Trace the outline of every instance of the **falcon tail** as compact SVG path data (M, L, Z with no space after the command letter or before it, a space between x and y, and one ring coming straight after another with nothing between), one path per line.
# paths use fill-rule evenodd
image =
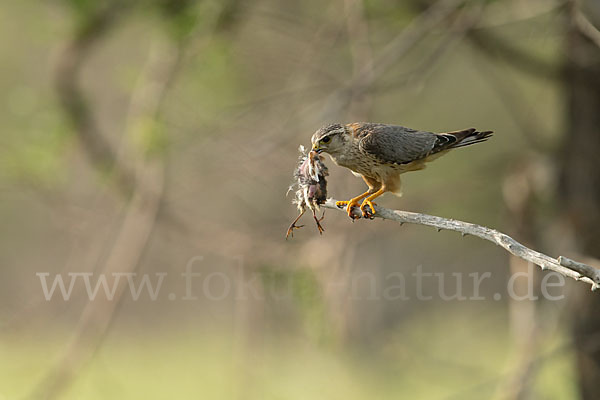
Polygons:
M482 131L484 132L477 131L474 127L469 129L452 132L437 134L438 140L433 149L433 152L437 152L467 146L485 141L493 135L493 131Z

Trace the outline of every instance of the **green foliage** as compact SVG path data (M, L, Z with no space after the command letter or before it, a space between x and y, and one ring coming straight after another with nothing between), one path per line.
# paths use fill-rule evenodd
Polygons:
M97 15L99 11L113 4L121 3L123 6L127 6L129 2L134 0L63 0L74 15L75 23L78 28L85 28L88 23L93 17Z
M301 323L307 336L314 340L319 342L329 339L329 333L328 318L326 314L326 307L322 292L322 287L311 269L305 268L284 269L271 267L263 267L260 271L260 276L266 292L269 297L270 295L272 300L280 299L291 300L295 306L301 319Z
M164 331L160 329L150 329L143 332L129 331L119 324L84 370L78 372L74 383L64 395L64 399L90 400L112 398L131 398L160 399L164 398L257 399L294 399L327 398L352 400L409 398L426 399L487 399L510 378L511 349L508 329L496 328L504 321L502 309L487 305L471 310L445 305L438 309L422 310L380 339L371 352L351 355L351 348L345 346L344 351L328 350L322 346L292 339L247 341L241 348L234 346L231 332L207 331L206 326L198 325ZM0 364L0 397L20 398L30 391L33 383L40 382L63 352L66 333L44 329L43 334L14 337L4 334L0 338L0 352L4 362ZM532 374L532 397L553 400L576 398L575 378L571 367L573 354L562 338L549 344L535 360L537 367ZM281 283L282 275L272 271L267 274Z
M194 116L200 120L215 121L215 116L219 116L224 109L243 96L244 87L241 78L241 69L232 51L232 43L224 38L215 37L199 56L191 59L185 70L179 78L178 87L178 93L189 108L193 108ZM210 135L215 132L205 131L204 134Z
M97 9L99 3L103 3L101 1L91 0L64 0L67 5L79 16L88 16Z
M161 271L185 254L231 253L259 242L250 267L255 268L280 257L276 265L258 268L267 299L247 307L265 318L249 319L247 329L200 335L215 324L207 303L199 304L193 316L189 303L127 304L92 361L78 374L64 399L147 398L242 398L246 399L367 398L483 398L507 377L507 356L511 348L505 304L485 302L482 312L459 315L462 304L413 302L396 311L396 303L349 301L323 293L328 282L307 265L299 265L293 246L309 243L307 234L282 245L281 230L295 212L284 195L299 143L306 143L330 101L331 90L309 91L305 89L326 82L333 88L343 88L352 69L345 19L335 6L323 7L322 2L244 2L232 0L149 0L128 8L130 15L117 10L118 22L89 54L79 78L100 131L111 144L126 140L144 157L161 157L172 142L174 156L169 168L168 206L185 217L181 240L164 240L181 234L177 224L157 222L157 240L152 240L142 261L145 271ZM434 130L450 130L473 126L498 132L494 139L484 145L450 154L421 172L405 175L406 196L400 201L391 196L382 199L382 206L432 212L502 227L502 183L506 167L528 147L477 55L468 45L453 45L427 74L412 73L435 51L441 37L453 33L437 27L427 40L378 78L369 93L371 120ZM62 45L93 16L110 4L134 5L134 1L68 0L31 7L28 2L8 2L0 18L6 52L0 83L6 106L0 109L4 130L0 137L0 181L41 187L62 184L73 166L70 153L82 160L86 156L63 117L55 94L52 67ZM104 245L93 216L78 225L59 207L47 209L57 226L38 231L59 233L35 239L7 223L3 234L40 256L31 259L5 243L2 254L7 270L4 314L19 316L31 295L42 298L34 273L43 265L50 271L64 270L66 256L59 249L83 243L68 265L84 267L97 249L113 245L111 236ZM349 238L367 252L374 271L419 263L435 249L445 260L463 258L465 271L477 267L479 245L465 250L428 231L421 236L417 227L400 231L388 224L362 221L351 226L342 216L332 217L320 243ZM33 338L38 327L34 319L18 339L0 336L0 398L20 398L55 367L84 300L79 296L68 308L74 315L55 321L41 321L40 338ZM148 44L165 38L184 47L182 62L159 115L146 115L134 121L123 139L131 93L148 57ZM498 87L517 88L516 100L530 99L523 111L544 120L540 130L558 139L564 98L547 83L503 71L501 62L493 64L503 79ZM424 8L391 0L365 0L370 45L377 61L388 43ZM574 398L574 361L570 348L555 353L555 343L538 357L543 366L534 378L535 395L549 399ZM540 29L557 25L555 14L547 21L525 19L520 26L498 26L508 41L540 55L561 55L559 33ZM359 180L345 180L349 172L332 166L332 196L355 194L365 185ZM73 181L64 192L66 209L87 207L79 197L68 198L89 188L90 182ZM112 222L122 209L108 198L90 206L90 214L102 213ZM382 237L396 238L402 262L383 251ZM54 315L65 306L33 301L36 314ZM2 208L22 221L33 218L27 203L19 208ZM224 318L245 324L228 303L216 305ZM242 373L233 366L234 341L242 341ZM343 341L355 337L358 330L369 336L369 353L357 342ZM344 110L325 116L336 121L353 121ZM501 264L506 254L489 252L490 265ZM126 88L113 86L117 73L125 73ZM506 269L502 266L493 270L494 280L503 279ZM192 320L199 325L183 329L180 323ZM48 200L42 195L30 200L43 204ZM545 213L543 203L534 204L539 213ZM344 249L335 255L350 260ZM240 21L238 6L248 15ZM236 27L243 35L226 34ZM111 179L109 165L102 178ZM402 84L410 73L412 85ZM138 325L144 332L131 332Z
M28 125L21 131L10 134L5 138L5 145L1 153L2 167L0 177L5 180L30 182L39 185L53 185L63 181L66 177L66 171L65 152L70 142L71 132L67 127L65 122L53 113L44 113L31 119Z
M369 20L385 21L385 25L389 25L399 27L403 26L410 22L414 14L411 11L410 7L405 4L399 7L399 2L394 1L364 0L364 12Z
M189 0L158 0L157 5L159 13L160 13L169 33L173 38L175 40L179 41L184 39L190 35L197 26L201 17L200 11L198 6L198 2Z
M174 40L179 41L186 39L197 30L202 34L211 35L215 33L220 33L232 30L234 28L235 17L241 2L238 0L206 0L202 1L184 0L157 0L157 8L162 22L166 25L167 30Z
M132 138L134 145L144 156L148 157L165 155L164 154L168 146L168 136L163 122L153 117L147 117L145 118L140 118L133 127Z

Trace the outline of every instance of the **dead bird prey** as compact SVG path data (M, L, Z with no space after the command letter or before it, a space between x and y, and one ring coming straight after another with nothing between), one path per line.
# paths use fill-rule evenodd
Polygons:
M293 234L294 229L299 229L305 225L296 226L296 224L308 208L312 211L314 220L321 235L324 230L320 223L324 219L324 214L320 219L315 215L320 209L320 205L324 204L327 199L327 183L325 177L329 175L328 170L323 161L323 156L321 156L315 151L311 151L307 154L303 146L299 146L299 150L301 153L299 164L294 173L295 183L291 185L288 191L295 190L295 197L292 204L296 204L300 213L287 230L286 239Z

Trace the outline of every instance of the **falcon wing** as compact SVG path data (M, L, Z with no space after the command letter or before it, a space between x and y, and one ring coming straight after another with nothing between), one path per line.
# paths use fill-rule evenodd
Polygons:
M387 163L406 164L426 157L434 151L440 140L439 135L430 132L420 131L400 126L396 126L380 124L368 124L359 135L360 139L359 145L361 150L373 156L382 162Z

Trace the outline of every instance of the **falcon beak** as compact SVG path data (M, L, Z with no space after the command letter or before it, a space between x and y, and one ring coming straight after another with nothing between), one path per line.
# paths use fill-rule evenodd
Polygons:
M315 151L317 153L321 153L322 151L323 150L319 148L318 144L313 144L312 149L312 151Z

